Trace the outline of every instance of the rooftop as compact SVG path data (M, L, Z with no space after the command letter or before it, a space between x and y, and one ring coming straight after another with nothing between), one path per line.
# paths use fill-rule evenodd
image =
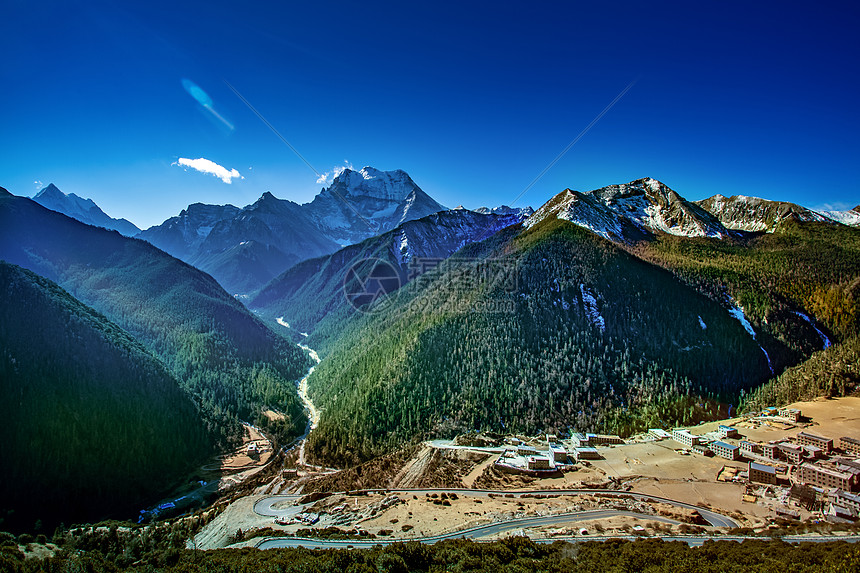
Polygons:
M738 449L738 446L732 445L721 441L717 441L712 444L711 443L712 447L720 447L725 448L730 450L734 450Z
M774 467L768 465L760 464L754 462L750 462L749 467L750 470L754 470L775 475L776 471Z

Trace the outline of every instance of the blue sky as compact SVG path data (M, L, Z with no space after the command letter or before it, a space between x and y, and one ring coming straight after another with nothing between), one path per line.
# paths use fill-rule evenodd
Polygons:
M108 213L148 228L194 202L249 204L264 192L306 203L321 189L316 176L227 86L228 81L322 174L344 164L406 170L423 189L445 205L472 207L510 203L632 81L635 85L516 204L538 206L565 187L586 190L647 176L659 179L691 200L719 193L752 195L816 206L852 207L860 202L860 145L858 8L846 1L815 9L810 3L472 2L142 2L40 2L5 0L3 10L4 32L0 37L0 185L19 195L31 195L47 183L94 200ZM205 158L240 175L224 179L176 164L181 159Z

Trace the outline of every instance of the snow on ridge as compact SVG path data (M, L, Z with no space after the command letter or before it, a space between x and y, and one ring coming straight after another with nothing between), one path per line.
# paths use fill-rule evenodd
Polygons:
M580 289L582 296L585 313L589 316L593 325L597 327L601 332L605 332L605 320L599 312L597 304L597 300L593 294L586 288L584 284L580 284Z
M740 322L743 327L750 335L756 341L756 333L746 317L742 309L732 301L733 307L729 309L729 313ZM768 367L772 375L776 375L770 358L768 353L761 344L757 344L764 354L767 361Z
M849 226L860 227L860 213L851 210L839 211L818 211L818 213L830 219Z
M808 315L798 311L794 311L794 313L809 323L818 334L822 340L823 345L823 349L827 349L832 344L830 340L815 324Z
M754 339L756 339L756 333L754 329L746 317L742 309L739 306L735 305L727 311L734 317L734 318L740 322L743 327L750 335Z

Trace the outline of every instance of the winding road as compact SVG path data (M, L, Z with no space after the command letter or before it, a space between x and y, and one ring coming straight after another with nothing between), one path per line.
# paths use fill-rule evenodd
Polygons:
M319 539L311 540L300 538L268 538L260 542L257 547L261 549L267 549L287 547L333 547L348 545L371 547L376 544L400 542L414 540L424 543L433 543L448 539L477 539L527 527L541 527L622 516L638 518L646 518L650 520L676 525L681 522L667 518L623 510L595 510L589 511L520 518L492 523L434 536L410 539L372 540L354 540L337 541L338 545L331 545L332 541ZM308 541L315 545L307 545Z
M422 489L402 489L384 490L380 489L366 490L366 493L424 495L422 494L441 493L487 497L491 494L497 496L510 496L517 498L524 496L545 495L559 496L564 495L590 495L623 498L631 498L646 502L651 501L697 511L713 527L736 528L740 525L731 518L710 510L692 504L660 497L649 494L610 490L586 489L521 490L514 491L478 489L424 488ZM271 517L277 517L288 514L297 506L282 510L276 510L272 507L278 502L294 500L299 496L282 495L265 498L257 502L254 507L254 511L259 515ZM347 492L338 492L331 495L346 495Z

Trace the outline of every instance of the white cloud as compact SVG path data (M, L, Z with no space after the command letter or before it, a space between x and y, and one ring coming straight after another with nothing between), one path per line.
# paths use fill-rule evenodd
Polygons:
M43 185L42 181L38 180L35 180L33 184L40 188L44 186Z
M852 209L854 205L841 201L835 201L837 202L826 203L822 203L817 205L813 207L813 210L820 211L839 211L848 210Z
M172 164L186 167L190 167L200 172L214 175L227 184L231 184L234 178L245 179L236 169L229 170L222 166L210 160L203 158L193 159L183 158L179 158L179 160Z
M349 161L345 160L343 166L336 166L331 170L326 172L319 176L315 183L319 184L327 185L329 184L346 169L354 170L353 165Z

